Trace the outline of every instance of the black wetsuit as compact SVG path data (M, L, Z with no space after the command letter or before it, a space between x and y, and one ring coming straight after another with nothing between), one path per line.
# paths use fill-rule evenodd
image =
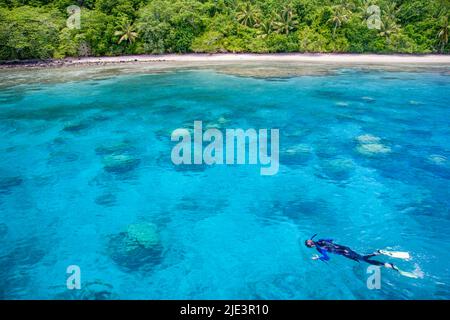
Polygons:
M362 255L357 253L348 247L341 245L333 243L333 239L320 239L314 242L317 250L321 255L319 259L323 261L327 261L330 260L328 253L338 254L350 259L354 260L358 262L363 261L373 265L380 266L384 266L385 263L378 261L369 259L371 258L377 255L377 254Z

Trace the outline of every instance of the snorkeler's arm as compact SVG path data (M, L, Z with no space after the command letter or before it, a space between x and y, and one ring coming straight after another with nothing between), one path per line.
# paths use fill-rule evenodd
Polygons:
M317 251L321 254L321 256L317 258L322 261L329 261L330 259L330 258L327 253L327 251L319 247L317 247Z

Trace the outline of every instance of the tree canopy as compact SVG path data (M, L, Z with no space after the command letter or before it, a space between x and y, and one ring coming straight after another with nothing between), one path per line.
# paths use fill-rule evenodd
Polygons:
M450 0L228 0L5 0L0 0L0 60L60 58L71 56L89 56L156 53L217 52L248 52L261 53L284 52L343 52L366 53L449 53L449 26ZM72 28L65 23L71 14L66 8L72 4L80 7L80 28Z

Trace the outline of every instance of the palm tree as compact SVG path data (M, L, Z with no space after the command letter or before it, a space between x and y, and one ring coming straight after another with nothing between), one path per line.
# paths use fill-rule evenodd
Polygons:
M239 23L241 23L241 24L249 27L253 27L258 21L260 13L258 9L253 6L250 2L247 2L240 10L236 15L236 17Z
M291 7L286 7L281 13L277 15L276 20L274 24L275 30L280 33L283 33L287 35L293 30L297 27L298 23L297 18L297 16L293 11Z
M130 22L123 24L120 30L115 31L114 35L116 36L120 36L118 43L119 44L124 41L129 42L127 43L131 44L135 41L139 34L135 31L135 27Z
M392 2L392 3L387 4L385 10L383 10L383 16L388 18L395 22L397 21L397 17L396 16L399 11L399 10L396 6L396 4Z
M272 19L268 19L260 22L255 26L259 28L258 34L259 33L258 37L261 38L265 38L272 33L274 28L274 24Z
M354 3L350 1L346 0L340 0L338 4L339 5L343 7L347 10L351 12L358 10L360 6L358 3Z
M387 18L382 22L381 27L379 34L380 36L385 37L388 43L390 42L390 40L391 36L399 32L400 28L396 22L393 19Z
M445 16L443 19L443 23L438 33L438 36L440 48L440 52L443 53L445 49L445 47L448 43L449 39L449 27L448 16Z
M327 21L332 23L333 25L333 37L334 39L335 35L337 28L339 28L349 20L351 15L351 11L346 8L345 6L341 5L335 5L337 6L333 6L333 12L332 17Z

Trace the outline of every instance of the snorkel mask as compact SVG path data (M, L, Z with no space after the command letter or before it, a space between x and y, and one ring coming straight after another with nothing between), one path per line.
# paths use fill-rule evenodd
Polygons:
M314 247L308 243L310 242L308 241L312 241L314 243L313 239L317 236L317 233L313 235L310 239L306 240L305 241L305 246L309 247L310 248Z

